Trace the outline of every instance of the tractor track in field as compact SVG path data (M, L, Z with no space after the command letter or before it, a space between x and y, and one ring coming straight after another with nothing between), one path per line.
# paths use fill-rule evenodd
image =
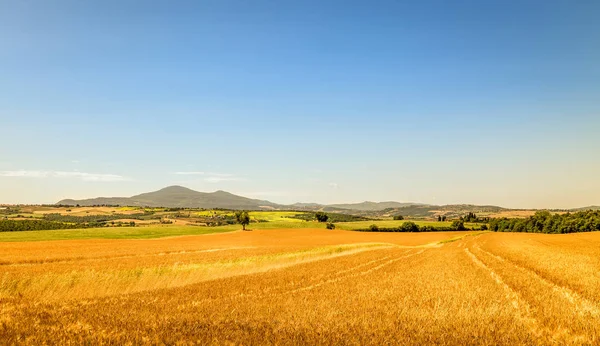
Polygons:
M478 266L485 270L498 285L503 288L506 297L511 303L513 307L517 312L517 316L534 336L538 337L546 336L551 338L552 333L548 330L546 330L540 326L539 322L536 318L532 316L531 308L528 302L521 298L519 294L507 284L504 281L494 270L489 267L467 248L463 248L468 257Z
M533 270L520 265L493 253L480 248L478 245L473 246L479 251L492 257L501 262L511 265L520 271L535 278L551 288L560 294L575 307L576 312L581 315L590 315L597 318L600 317L600 308L594 303L568 287L560 285L547 278L544 277Z
M294 289L286 292L286 294L293 294L299 292L308 291L325 285L335 283L347 279L367 275L373 272L382 268L390 265L403 259L418 255L426 251L425 249L416 252L405 255L388 260L382 263L370 268L360 272L333 278L311 285ZM356 269L361 266L358 266L353 269Z
M506 297L510 300L512 305L517 312L517 316L534 336L544 339L553 344L579 344L588 339L585 336L572 333L566 329L553 330L541 324L539 320L533 316L531 304L525 299L514 289L504 281L500 275L487 265L467 248L463 249L474 263L487 271L497 284L504 289ZM492 257L504 263L508 263L493 256Z
M280 295L292 291L301 289L303 287L297 288L289 288L297 283L293 282L289 283L273 286L264 289L259 293L241 293L240 296L246 296L256 298L260 298L265 297L271 294L277 294L278 290ZM385 256L363 263L359 264L343 270L336 272L332 274L321 274L312 278L311 277L311 281L316 281L320 282L323 278L329 275L337 276L337 275L349 273L389 259L392 256ZM326 261L332 258L325 258L318 261ZM410 250L403 252L405 253L410 252ZM306 264L304 263L297 263L300 264Z

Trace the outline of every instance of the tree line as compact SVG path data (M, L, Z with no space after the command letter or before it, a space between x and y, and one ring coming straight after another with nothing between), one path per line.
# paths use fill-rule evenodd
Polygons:
M115 227L135 227L136 225L135 221L125 222L116 222L112 221L108 222L71 223L67 222L51 221L41 219L19 220L4 219L6 220L0 220L0 232L10 232L27 231L48 230L71 229L93 228L106 227L110 226Z
M573 213L557 214L552 214L547 211L539 211L527 218L523 219L511 218L513 219L503 218L497 218L489 220L489 229L496 232L521 232L558 234L582 232L600 231L600 211L587 210Z
M359 216L337 213L327 213L320 211L316 212L305 212L291 216L289 217L292 218L308 221L313 221L315 220L321 222L347 222L360 221L371 220L368 218Z
M403 223L397 227L380 227L374 224L364 229L358 229L355 231L368 232L432 232L455 231L462 231L469 230L464 224L463 220L454 220L450 226L440 226L424 225L420 226L415 223L411 221L407 221ZM487 230L487 225L481 224L477 230ZM476 230L475 227L470 230Z
M13 232L22 231L45 230L72 229L77 228L81 228L81 225L50 221L42 220L36 219L38 220L0 220L0 232Z

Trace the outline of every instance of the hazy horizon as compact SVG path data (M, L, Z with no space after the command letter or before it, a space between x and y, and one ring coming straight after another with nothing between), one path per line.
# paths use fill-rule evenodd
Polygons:
M374 201L493 205L511 208L567 209L600 204L600 101L599 2L481 1L365 2L347 1L286 3L259 1L177 2L155 1L138 4L127 1L77 2L0 2L0 124L0 203L49 204L67 198L126 197L178 184L204 193L219 190L282 204L309 202L326 204Z

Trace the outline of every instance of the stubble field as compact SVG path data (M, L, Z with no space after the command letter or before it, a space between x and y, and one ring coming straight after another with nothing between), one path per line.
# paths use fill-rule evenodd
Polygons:
M280 229L142 240L79 240L0 243L0 344L126 343L151 344L341 344L598 344L600 340L600 233L559 235L459 232L413 233L366 233L317 229Z

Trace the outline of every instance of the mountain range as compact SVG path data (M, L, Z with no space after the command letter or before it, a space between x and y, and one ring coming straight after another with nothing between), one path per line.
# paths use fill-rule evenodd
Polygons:
M392 208L400 208L413 205L423 205L418 203L382 202L372 202L366 201L361 203L324 205L316 203L299 203L288 205L277 204L269 201L248 198L220 190L212 193L200 192L181 186L170 186L159 190L128 197L100 197L80 200L68 199L61 200L56 204L65 205L78 205L82 206L103 205L138 206L162 207L200 208L247 209L251 210L272 209L297 209L318 210L322 209L333 210L377 211Z
M274 209L283 210L301 210L314 211L319 210L335 212L344 212L358 215L381 214L390 214L399 213L403 215L422 216L429 216L433 213L441 211L453 213L461 213L469 211L476 212L501 212L509 209L496 206L452 205L441 206L416 203L402 203L393 201L381 202L373 202L367 201L359 203L335 204L326 205L315 203L297 203L290 205L283 205L264 200L253 199L237 195L221 190L209 193L196 191L182 186L171 186L152 192L144 193L130 197L101 197L81 200L67 199L61 200L56 204L65 205L78 205L82 206L105 205L161 207L192 208L202 208L209 209L214 208L231 209L264 210ZM593 206L573 209L571 211L591 209L598 209L599 207Z

